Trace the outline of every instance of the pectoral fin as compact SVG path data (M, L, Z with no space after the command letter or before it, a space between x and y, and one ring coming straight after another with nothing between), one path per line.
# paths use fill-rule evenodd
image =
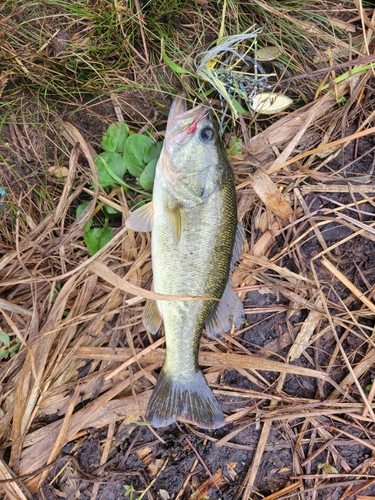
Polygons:
M244 311L242 303L236 292L234 290L229 279L222 298L222 302L219 303L215 311L208 319L205 326L207 335L212 338L221 336L220 333L229 331L233 323L236 330L241 326L244 316Z
M154 211L153 203L150 202L133 211L125 223L126 227L135 231L142 232L148 232L152 230L153 223Z
M179 242L181 234L181 219L180 208L177 204L173 209L169 208L167 208L168 213L169 217L172 234L173 240L176 245Z

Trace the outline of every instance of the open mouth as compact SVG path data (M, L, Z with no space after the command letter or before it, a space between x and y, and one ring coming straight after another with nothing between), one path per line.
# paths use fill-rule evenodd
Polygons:
M209 111L205 106L201 104L187 111L187 105L185 97L177 97L174 101L171 108L168 120L167 129L167 134L172 133L176 137L181 138L194 133L197 128L199 121L203 119Z

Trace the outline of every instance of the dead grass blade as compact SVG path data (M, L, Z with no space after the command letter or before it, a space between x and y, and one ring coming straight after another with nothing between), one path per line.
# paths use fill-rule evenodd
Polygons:
M71 399L56 440L54 444L51 452L47 461L47 465L48 465L55 461L58 457L62 449L67 442L66 438L68 429L69 421L73 413L75 406L77 402L81 386L77 385L76 389ZM38 488L47 476L49 472L47 468L41 475Z
M375 127L372 127L365 130L358 132L346 137L339 139L328 144L323 145L313 149L313 150L302 153L286 161L274 168L271 168L266 171L271 174L281 169L302 159L310 156L313 154L319 153L327 149L337 148L336 146L344 145L348 144L354 140L370 135L375 133Z
M25 488L20 481L10 481L9 483L5 482L0 485L0 494L5 493L7 499L12 500L30 500L31 496L30 492ZM0 480L5 481L3 480L10 479L14 479L15 477L14 473L11 473L11 470L1 457L0 462ZM21 485L17 484L21 483Z
M267 496L262 500L276 500L281 497L288 494L292 493L295 490L302 487L303 484L301 480L291 484L272 494Z
M73 440L80 431L90 427L95 427L100 428L118 420L122 420L129 424L130 423L138 420L140 414L145 412L150 393L146 391L135 400L133 396L117 400L107 401L111 396L105 395L73 415L68 422L68 428L64 432L67 442ZM30 474L38 468L37 466L46 464L52 448L61 432L62 426L62 422L58 421L30 434L25 443L26 447L21 460L20 468L21 474ZM24 482L31 491L35 491L41 478L37 476ZM120 392L129 385L130 381L128 379L121 384L117 384L112 392Z
M32 316L32 313L28 310L17 305L2 299L0 299L0 308L11 313L15 313L20 314L27 316Z
M79 276L74 276L64 285L46 321L37 338L30 337L25 362L24 362L17 387L13 418L12 433L13 446L11 461L18 470L24 439L31 424L32 418L36 408L38 399L45 389L42 385L43 376L46 369L47 361L54 341L59 332L58 325L65 309L68 298L70 294L76 287Z
M324 96L313 103L309 104L298 110L280 119L261 133L251 138L248 151L244 150L244 160L237 163L240 165L250 159L258 165L266 169L269 175L280 170L286 166L302 159L309 155L323 150L328 148L328 146L321 146L321 149L317 148L310 152L302 153L289 160L283 160L282 163L277 162L273 168L272 166L276 159L273 147L280 148L285 144L297 137L299 142L301 138L298 135L302 129L305 130L307 122L311 126L313 119L317 120L332 110L336 104L336 96L331 93L328 97ZM344 96L348 89L347 84L341 84L339 88L339 94ZM295 146L287 150L286 156L290 156Z
M322 302L320 297L318 297L315 302L313 306L315 310L311 310L307 318L304 322L301 328L294 341L293 345L288 354L288 358L291 362L299 358L309 344L309 342L315 331L318 325L325 315L321 312L323 308Z
M256 193L266 206L278 217L285 221L289 221L289 220L293 214L293 211L289 204L265 171L261 168L258 168L254 174L250 174L250 184Z
M346 287L350 289L354 296L361 300L366 307L374 313L375 313L375 306L364 294L359 291L357 287L346 278L340 271L333 266L331 262L324 258L322 258L321 263L339 279Z
M255 370L272 371L282 373L292 373L321 379L330 383L334 383L327 374L310 369L302 367L274 361L259 357L225 353L209 353L202 350L199 354L199 364L203 366L211 366L215 368L251 369ZM139 351L139 356L133 357L130 348L118 348L114 351L110 348L89 348L82 347L75 350L73 356L85 358L90 357L94 359L110 359L124 360L133 362L137 361L142 362L163 364L165 357L165 351L160 349L155 349L154 344L145 350ZM164 339L159 339L159 343L164 342Z
M212 298L203 296L198 297L190 296L178 296L174 295L160 294L150 291L141 288L121 278L114 273L103 263L96 261L89 264L90 270L112 285L119 289L136 296L143 298L158 300L178 300L185 301L208 300L212 300Z

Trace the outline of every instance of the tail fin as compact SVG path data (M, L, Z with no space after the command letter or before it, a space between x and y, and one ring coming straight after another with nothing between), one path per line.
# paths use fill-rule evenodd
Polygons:
M154 427L164 427L169 425L178 420L194 424L202 428L215 429L221 427L225 424L223 413L217 401L209 387L201 371L196 372L187 381L179 378L174 378L167 372L163 368L160 374L156 385L149 402L146 414L146 419Z

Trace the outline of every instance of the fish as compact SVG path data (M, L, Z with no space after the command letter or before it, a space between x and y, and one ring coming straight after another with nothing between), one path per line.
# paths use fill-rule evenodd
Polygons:
M156 334L163 322L166 340L166 358L149 401L145 418L155 428L167 426L177 421L187 422L206 429L216 429L225 425L225 417L198 364L199 341L204 327L209 337L220 337L222 333L241 326L244 314L242 302L233 288L230 277L244 245L244 232L237 220L236 195L234 177L225 149L218 132L218 125L210 110L202 104L187 110L186 101L182 95L173 101L168 118L163 147L156 167L152 201L133 212L125 223L128 228L137 231L151 231L151 252L153 276L152 290L159 294L169 294L182 297L198 297L198 300L147 300L142 319L145 328L152 334Z

